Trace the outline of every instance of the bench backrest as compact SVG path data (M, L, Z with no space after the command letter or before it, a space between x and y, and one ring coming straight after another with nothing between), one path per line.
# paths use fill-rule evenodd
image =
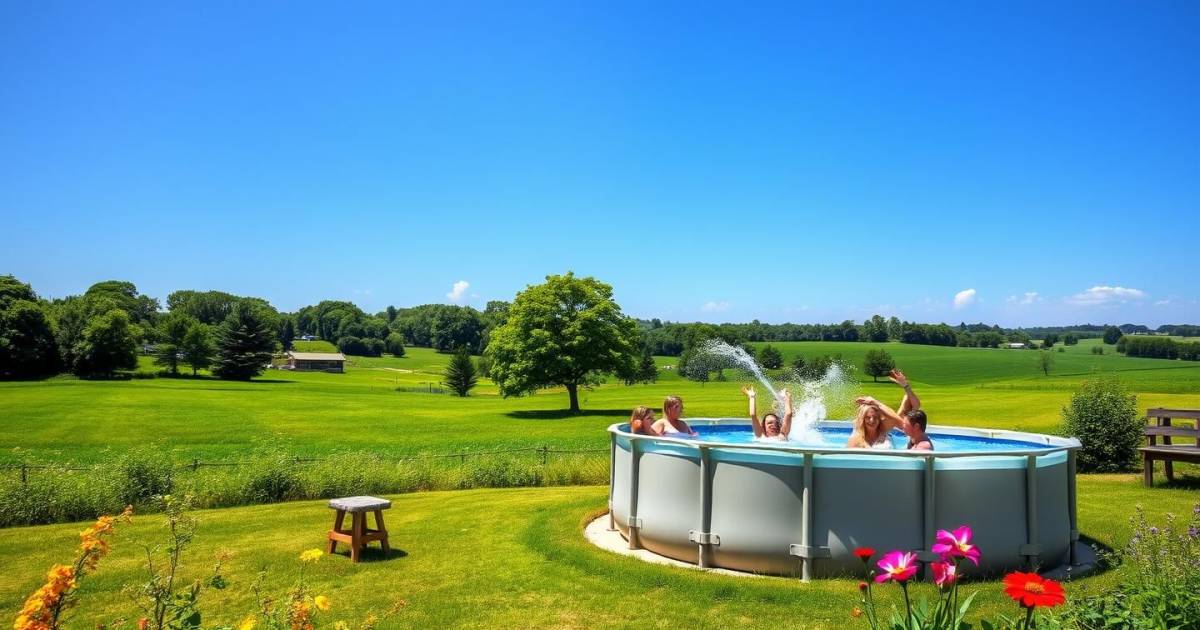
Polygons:
M1148 438L1151 445L1156 444L1159 437L1164 438L1164 443L1171 444L1171 437L1180 437L1193 439L1196 443L1190 445L1200 450L1200 410L1193 410L1158 408L1152 408L1147 411L1146 418L1149 423L1144 429L1144 436ZM1193 426L1178 426L1173 424L1172 420L1193 420Z

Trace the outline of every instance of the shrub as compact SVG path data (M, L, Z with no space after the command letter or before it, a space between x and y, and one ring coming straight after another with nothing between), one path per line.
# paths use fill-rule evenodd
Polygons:
M405 356L404 338L399 334L395 332L388 334L384 342L384 348L386 352L396 357L401 357Z
M173 490L173 465L169 456L160 449L134 449L123 454L116 462L121 502L127 505L145 505L153 496L170 494Z
M783 365L783 358L781 353L772 346L768 344L760 352L758 359L763 368L775 370L780 369Z
M1098 345L1091 348L1091 353L1095 355L1104 355L1104 347Z
M1063 409L1064 432L1079 439L1082 445L1077 461L1079 470L1085 472L1116 472L1130 470L1136 467L1137 451L1142 439L1143 424L1138 416L1136 396L1129 393L1114 376L1100 376L1085 381L1079 391L1074 394L1069 405Z
M245 480L243 488L244 501L248 503L270 503L289 499L300 498L302 485L294 459L279 451L267 450L258 452L245 467Z

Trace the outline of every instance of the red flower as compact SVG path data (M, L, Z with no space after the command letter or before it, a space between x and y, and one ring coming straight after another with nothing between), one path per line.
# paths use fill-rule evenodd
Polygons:
M1005 592L1011 598L1027 608L1042 607L1053 607L1065 603L1065 595L1061 585L1053 580L1043 578L1035 573L1012 572L1004 577Z
M866 564L876 553L873 548L865 547L859 547L854 549L853 554Z
M859 590L864 592L867 590L868 586L867 582L863 581L859 581L858 586Z

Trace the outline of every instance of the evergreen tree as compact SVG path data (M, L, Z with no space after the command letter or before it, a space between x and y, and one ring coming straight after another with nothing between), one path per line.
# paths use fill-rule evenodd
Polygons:
M887 351L882 349L874 349L867 352L864 359L864 372L873 377L874 382L878 382L878 377L887 375L891 370L895 369L895 363L893 359Z
M292 350L295 337L295 328L291 317L285 317L279 335L279 339L281 346L284 351L288 351Z
M119 369L133 369L137 367L137 339L141 336L138 327L131 324L129 315L124 310L114 309L92 319L83 330L82 338L76 350L75 373L81 376L102 377L110 377Z
M477 382L476 368L466 347L461 347L452 357L444 373L443 383L460 397L466 397Z
M759 362L765 369L780 369L783 365L783 358L781 353L772 346L768 344L761 351L759 355Z
M216 358L213 364L213 373L220 378L230 380L247 380L260 374L271 360L276 344L276 336L267 319L252 305L238 304L217 330Z
M205 368L211 365L214 352L214 348L208 327L201 323L197 323L188 329L179 347L182 361L191 367L193 376L195 376L198 369Z
M658 369L648 346L644 350L637 369L637 381L645 383L653 383L657 381L658 375Z

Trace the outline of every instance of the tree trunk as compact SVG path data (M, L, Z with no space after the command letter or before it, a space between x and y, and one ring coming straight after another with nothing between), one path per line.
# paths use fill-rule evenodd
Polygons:
M580 411L578 400L578 387L576 383L570 383L566 385L570 401L570 407L569 411L572 413L579 413Z

